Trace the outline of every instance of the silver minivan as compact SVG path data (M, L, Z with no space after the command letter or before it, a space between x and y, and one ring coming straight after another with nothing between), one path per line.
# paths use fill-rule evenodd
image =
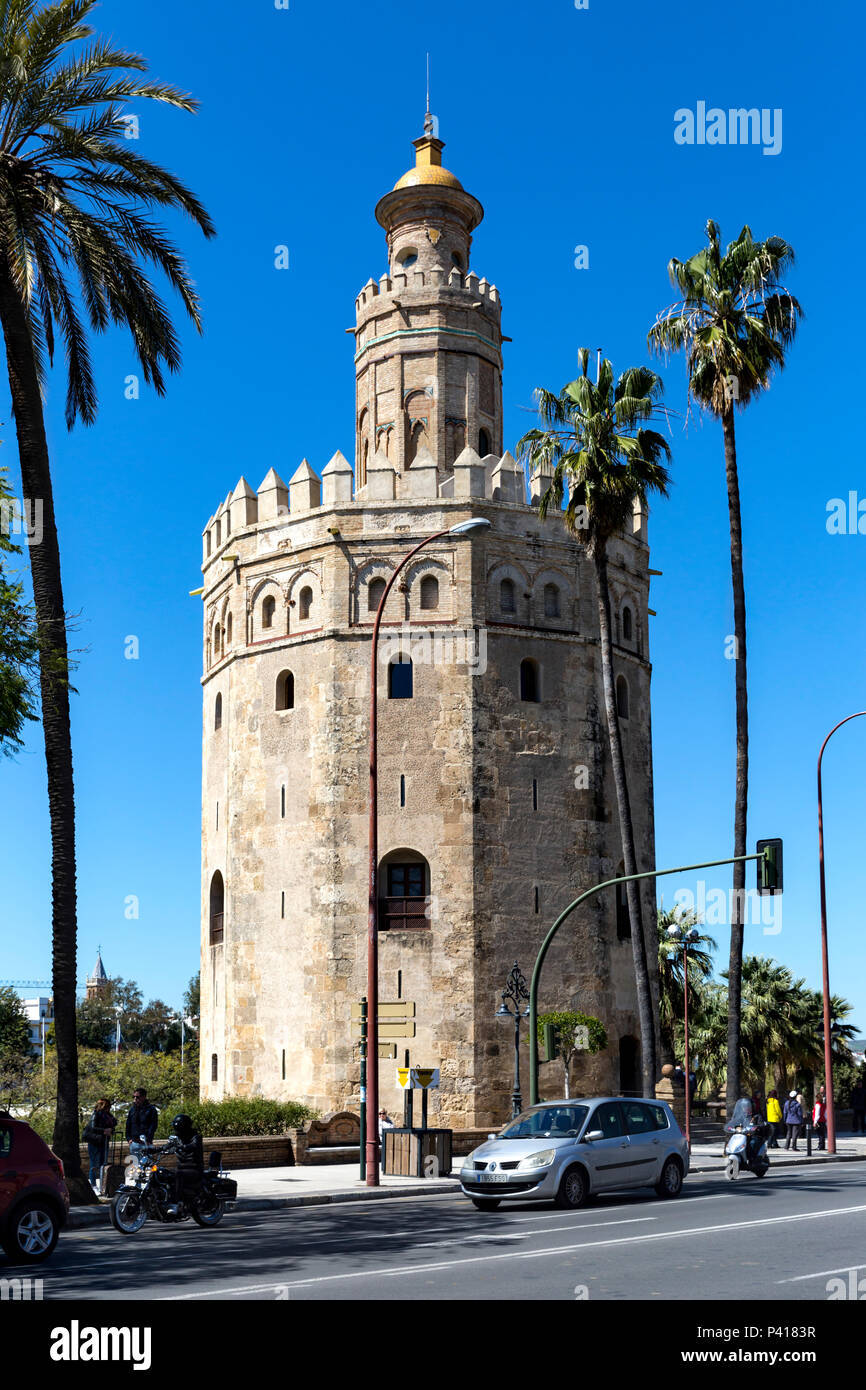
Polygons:
M577 1210L593 1193L652 1185L660 1197L677 1197L689 1168L689 1148L670 1107L662 1101L621 1097L548 1101L526 1110L464 1158L460 1176L462 1190L480 1210L494 1210L506 1199L554 1201L560 1207Z

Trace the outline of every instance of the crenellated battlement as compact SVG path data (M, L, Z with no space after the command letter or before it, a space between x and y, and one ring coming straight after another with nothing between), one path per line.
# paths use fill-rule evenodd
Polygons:
M354 471L345 456L338 449L319 476L305 458L287 483L271 468L255 492L243 476L208 521L203 532L203 567L207 565L232 537L256 528L268 528L349 506L364 511L389 503L424 504L440 500L495 503L534 512L550 481L550 474L540 469L527 481L524 471L508 450L500 457L492 454L482 458L469 447L456 458L452 473L440 482L432 454L421 452L410 469L399 475L387 457L379 451L370 459L366 486L356 488ZM636 512L633 539L646 542L646 516Z
M455 267L449 273L440 267L416 269L391 275L385 273L377 281L371 277L361 290L355 301L356 311L359 315L364 308L375 300L402 292L435 288L463 291L501 310L501 300L497 287L471 271L464 275Z

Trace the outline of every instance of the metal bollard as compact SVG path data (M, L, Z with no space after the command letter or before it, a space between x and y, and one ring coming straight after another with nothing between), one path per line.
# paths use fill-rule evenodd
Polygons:
M811 1156L812 1152L812 1140L813 1128L811 1123L808 1121L805 1127L806 1131L806 1150L807 1156Z

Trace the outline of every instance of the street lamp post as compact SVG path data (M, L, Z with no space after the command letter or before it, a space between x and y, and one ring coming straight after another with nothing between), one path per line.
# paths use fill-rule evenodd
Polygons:
M817 770L819 865L821 928L822 970L825 1086L827 1113L827 1149L829 1154L836 1154L835 1112L832 1067L832 1044L831 1025L825 876L823 822L822 785L822 760L826 746L833 734L846 723L856 718L866 716L866 711L861 711L848 716L837 724L826 737L819 753Z
M477 518L468 520L427 537L412 549L401 559L388 580L378 606L373 627L371 654L370 715L370 753L368 915L367 956L368 1052L371 1063L368 1070L366 1102L366 1185L379 1186L379 1144L378 1121L379 1104L378 1063L378 810L377 783L377 657L379 633L386 601L397 577L407 564L422 548L444 537L470 535L491 526L487 519Z
M700 933L693 927L687 930L681 926L672 925L667 928L667 934L671 939L680 941L683 952L684 1012L684 1061L685 1083L685 1135L689 1151L691 1151L690 1129L691 1111L691 1095L689 1057L688 983L688 947L699 939Z
M115 1056L115 1064L118 1065L119 1053L119 1048L121 1032L120 1026L120 1022L123 1010L121 1005L115 1005L116 1023Z
M516 961L506 981L506 987L501 994L502 1002L494 1017L503 1020L514 1018L514 1088L512 1094L512 1118L516 1118L521 1113L522 1105L519 1064L519 1038L520 1020L529 1016L528 1002L530 998L525 979ZM527 1008L520 1007L526 1000ZM513 1010L509 1005L509 1001L513 1003Z

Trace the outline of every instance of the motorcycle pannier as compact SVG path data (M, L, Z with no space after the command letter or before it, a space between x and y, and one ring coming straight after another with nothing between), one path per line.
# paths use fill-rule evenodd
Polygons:
M211 1189L215 1195L224 1200L233 1201L237 1199L237 1182L230 1178L218 1178L213 1180L210 1184Z

